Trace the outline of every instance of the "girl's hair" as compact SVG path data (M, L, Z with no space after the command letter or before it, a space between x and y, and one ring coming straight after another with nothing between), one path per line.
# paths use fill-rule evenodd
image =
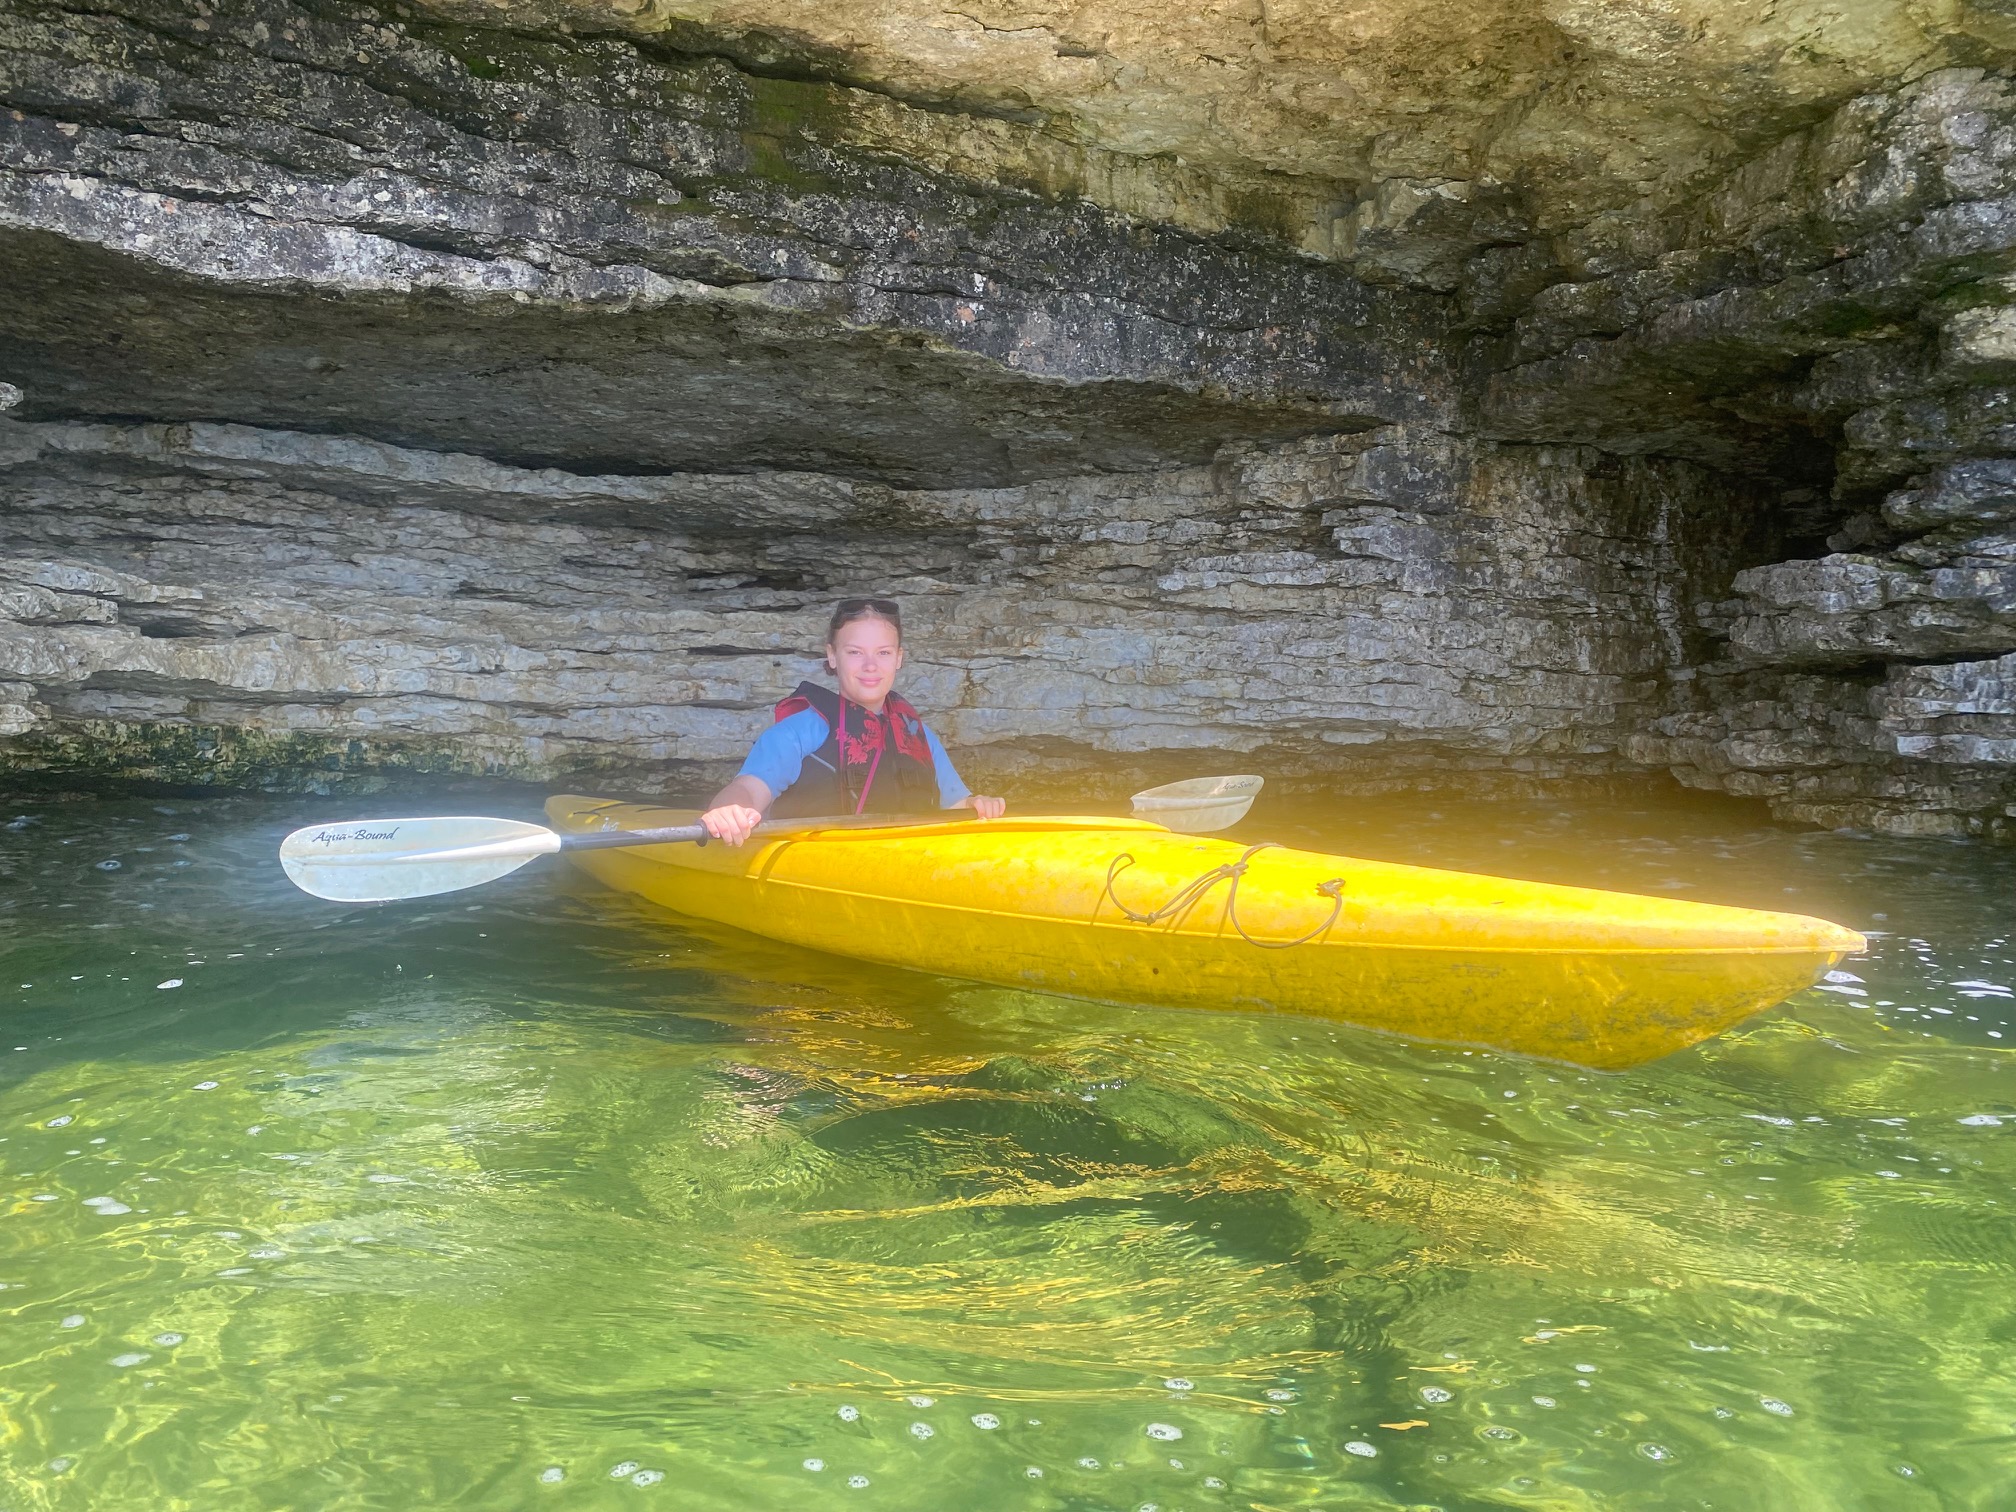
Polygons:
M843 626L858 620L873 618L887 621L896 631L900 642L902 638L902 626L899 606L893 599L874 597L844 598L836 606L830 618L827 640L830 645Z

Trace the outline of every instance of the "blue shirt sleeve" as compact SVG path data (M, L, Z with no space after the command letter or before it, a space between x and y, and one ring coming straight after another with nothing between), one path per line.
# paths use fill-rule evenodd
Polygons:
M762 782L775 799L799 779L805 760L825 742L829 727L815 709L805 709L771 725L757 737L736 776L752 776Z
M936 733L926 726L924 732L931 754L942 807L953 807L970 795L970 790L960 777L945 751Z

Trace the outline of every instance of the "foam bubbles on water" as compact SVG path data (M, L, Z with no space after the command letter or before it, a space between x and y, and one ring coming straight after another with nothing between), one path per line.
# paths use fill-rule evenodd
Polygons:
M64 1316L58 1323L58 1327L62 1329L74 1329L82 1326L86 1321L85 1315L78 1314Z
M1661 1445L1651 1442L1637 1444L1637 1452L1646 1459L1656 1462L1670 1462L1674 1457L1672 1451Z
M1982 1127L2000 1127L2004 1121L2002 1117L1991 1114L1974 1114L1959 1118L1958 1122L1963 1125Z
M851 1489L863 1489L870 1485L869 1477L859 1474L848 1476L846 1483Z
M101 1216L115 1216L129 1213L133 1211L129 1205L107 1196L82 1199L83 1206L92 1208Z
M851 1404L847 1404L839 1407L836 1414L840 1421L850 1423L858 1421L860 1417L859 1409Z
M1194 1389L1194 1383L1187 1378L1179 1377L1173 1377L1164 1380L1163 1384L1166 1389L1177 1392L1187 1392Z
M542 1484L557 1484L565 1481L565 1471L562 1466L548 1466L541 1472L538 1478Z
M61 1115L47 1121L44 1127L53 1128L59 1128L67 1126L73 1122L75 1115Z
M1543 1408L1555 1408L1558 1404L1555 1398L1537 1395L1531 1398L1534 1404Z
M1044 1475L1042 1468L1038 1466L1031 1465L1024 1468L1024 1476L1030 1479L1041 1479Z
M214 1080L207 1080L194 1084L193 1090L200 1090L204 1091L216 1089L220 1084Z
M929 1439L935 1436L935 1430L930 1424L919 1421L909 1425L909 1431L912 1436L920 1441Z
M1347 1442L1344 1446L1346 1452L1357 1457L1369 1458L1376 1457L1378 1451L1373 1445L1364 1441L1354 1440Z
M1162 1423L1152 1423L1146 1426L1145 1432L1148 1437L1160 1441L1179 1441L1183 1436L1182 1430L1174 1425Z
M111 1364L117 1368L129 1368L146 1362L152 1357L148 1354L143 1352L129 1352L113 1357Z
M638 1462L626 1460L618 1463L609 1470L608 1477L613 1480L625 1479L636 1473L640 1468Z
M822 1458L813 1457L802 1460L802 1468L813 1473L823 1472L826 1467L826 1462Z
M975 1427L984 1431L991 1431L1000 1427L1000 1420L996 1415L984 1412L972 1415L970 1420Z
M1439 1404L1448 1402L1453 1399L1453 1394L1445 1388L1437 1386L1428 1386L1420 1389L1419 1394L1423 1401L1430 1404Z
M1220 1478L1213 1476L1206 1476L1201 1483L1208 1489L1221 1490L1226 1488L1226 1482Z
M1789 1417L1794 1416L1794 1410L1790 1405L1779 1399L1767 1396L1759 1398L1759 1405L1766 1411L1778 1416Z
M925 1409L935 1405L935 1398L924 1395L912 1395L905 1398L908 1404L920 1409Z
M177 978L171 978L157 984L157 990L170 990L178 988L184 984L183 979Z
M1280 1403L1292 1402L1297 1400L1297 1393L1291 1390L1279 1389L1269 1389L1263 1393L1269 1401Z
M1100 1462L1096 1457L1086 1456L1079 1458L1076 1462L1079 1468L1089 1470L1100 1470Z
M648 1487L661 1482L664 1478L664 1472L653 1469L644 1469L638 1471L630 1477L631 1483L639 1487Z

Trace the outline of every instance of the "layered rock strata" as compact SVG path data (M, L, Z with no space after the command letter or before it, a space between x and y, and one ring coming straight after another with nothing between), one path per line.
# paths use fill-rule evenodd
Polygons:
M952 10L928 0L590 0L420 0L425 12L481 22L605 32L730 56L749 68L841 79L977 117L1040 123L1046 137L1226 187L1279 208L1294 240L1310 250L1351 260L1372 279L1456 286L1467 258L1486 247L1571 235L1598 218L1644 220L1678 204L1710 179L1850 99L1944 67L1978 65L2008 56L2016 34L2007 6L1988 0L1909 5L1867 0L1382 0L1376 5L1300 0L1176 7L1153 0L984 0Z
M1114 762L1149 771L1196 751L1249 755L1274 772L1373 785L1477 768L1541 778L1613 771L1619 739L1656 709L1663 677L1685 654L1684 606L1729 566L1690 548L1674 524L1719 507L1720 481L1685 463L1637 462L1593 478L1589 455L1519 447L1462 448L1430 431L1247 448L1202 467L975 490L907 491L814 473L595 477L296 433L210 425L0 424L0 476L12 502L9 558L0 561L0 664L16 773L343 789L424 773L692 790L720 779L798 678L815 675L819 616L833 595L872 582L905 597L915 653L905 684L975 771L1021 778Z
M740 74L718 59L658 58L611 39L520 39L448 26L385 25L366 7L239 4L210 19L163 0L116 10L21 5L0 21L0 280L0 330L30 382L25 413L201 418L363 433L409 445L622 470L776 467L832 470L911 485L982 484L1206 459L1219 443L1450 417L1453 399L1436 300L1367 287L1338 268L941 172L820 136L831 90Z
M1728 596L1695 608L1722 649L1672 686L1674 708L1626 742L1634 759L1671 767L1685 782L1766 798L1787 818L1928 834L2004 828L2016 802L2016 708L2009 705L2005 656L2016 644L2016 425L2007 418L2016 366L2016 93L2004 77L1950 69L1894 93L1858 100L1734 173L1650 244L1610 250L1615 272L1544 288L1502 335L1479 339L1484 429L1503 437L1569 436L1616 451L1690 456L1755 478L1774 493L1778 528L1804 548L1798 559L1740 571Z
M313 787L442 775L704 787L798 674L820 601L842 590L902 591L920 623L918 693L977 764L1034 782L1117 760L1173 770L1204 748L1345 787L1484 773L1549 780L1662 769L1817 822L1943 833L2002 831L2016 819L2011 563L2016 563L2016 107L2007 16L1960 0L1939 10L1524 5L1480 12L1409 0L1373 12L1210 14L1175 26L1127 4L922 16L896 0L847 0L816 15L766 0L228 0L0 0L0 375L16 402L0 443L0 739L18 777Z

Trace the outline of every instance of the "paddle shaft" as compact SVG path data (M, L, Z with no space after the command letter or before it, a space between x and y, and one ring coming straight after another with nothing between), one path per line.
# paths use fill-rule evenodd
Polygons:
M639 830L568 834L561 835L560 848L563 852L609 848L620 848L638 845L704 842L711 838L703 826L693 824ZM759 832L767 826L757 826Z
M958 822L951 811L935 815L868 815L762 821L751 831L752 837L771 836L840 829L877 829ZM678 843L706 844L713 838L701 824L644 829L562 834L559 849L569 851Z

